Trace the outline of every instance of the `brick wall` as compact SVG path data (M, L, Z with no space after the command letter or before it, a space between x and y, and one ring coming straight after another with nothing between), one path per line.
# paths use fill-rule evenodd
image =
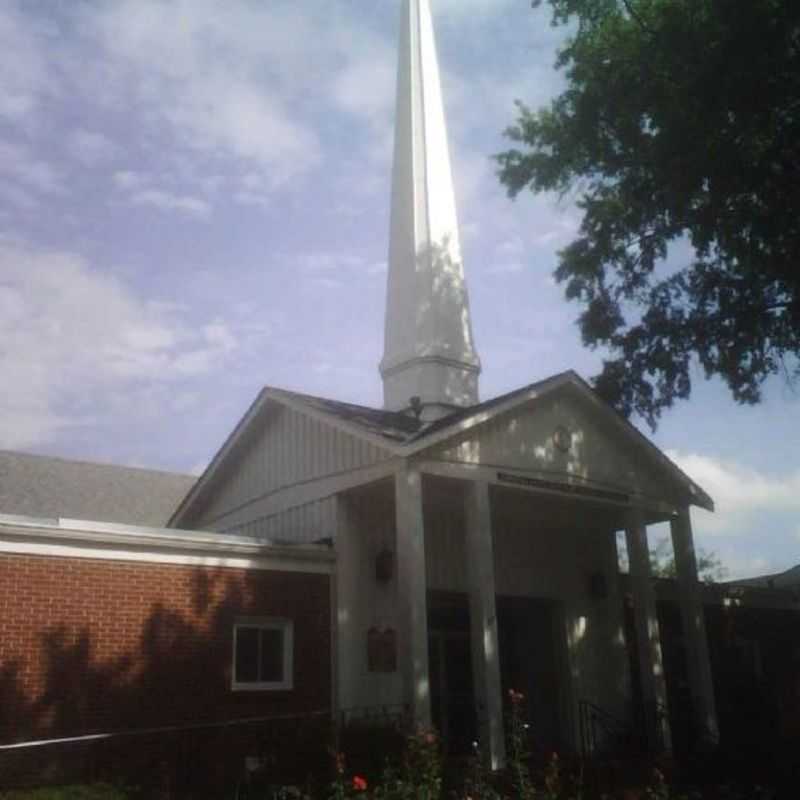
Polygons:
M35 738L281 714L300 714L331 708L331 648L329 575L271 571L252 571L38 556L0 555L0 744ZM290 691L236 692L230 691L233 622L237 616L285 617L294 620L294 689Z

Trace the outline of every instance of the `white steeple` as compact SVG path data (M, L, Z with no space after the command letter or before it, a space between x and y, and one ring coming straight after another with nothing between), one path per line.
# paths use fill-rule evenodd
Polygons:
M384 353L380 368L384 386L384 407L391 410L408 409L414 396L421 398L424 419L438 418L455 408L477 403L480 362L474 347L467 292L460 252L456 209L432 20L428 0L403 0L400 39L391 212L389 264Z

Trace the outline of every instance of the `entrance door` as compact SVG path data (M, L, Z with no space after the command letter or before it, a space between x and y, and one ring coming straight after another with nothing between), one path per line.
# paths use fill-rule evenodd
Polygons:
M562 656L559 644L564 637L558 635L558 607L555 602L541 599L517 597L497 597L497 606L501 677L504 702L508 700L508 691L512 689L526 695L522 710L530 724L533 745L542 752L562 748L559 670Z

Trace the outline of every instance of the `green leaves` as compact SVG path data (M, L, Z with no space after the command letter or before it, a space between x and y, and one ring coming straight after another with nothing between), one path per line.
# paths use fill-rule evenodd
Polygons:
M778 0L549 0L555 24L578 22L557 59L568 78L568 88L545 109L534 111L520 103L517 121L506 133L514 146L497 156L500 178L513 198L522 190L566 192L578 188L583 216L579 238L561 252L555 278L564 284L567 298L585 306L579 322L585 344L609 351L603 372L595 380L596 389L625 414L638 413L654 427L662 410L690 394L693 365L699 363L707 376L720 375L740 403L758 402L762 381L779 371L797 376L800 345L800 304L797 298L800 222L800 4ZM672 247L688 253L679 260L665 260Z

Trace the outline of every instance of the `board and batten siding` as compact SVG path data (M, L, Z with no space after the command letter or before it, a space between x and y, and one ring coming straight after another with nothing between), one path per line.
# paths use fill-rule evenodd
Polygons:
M205 489L196 511L183 520L196 527L229 532L252 532L259 536L289 540L308 541L314 529L331 530L332 503L326 498L307 503L299 502L296 507L276 513L264 513L265 504L285 490L307 483L369 467L390 459L390 452L295 409L270 403L245 435L237 453L233 452L219 473Z

